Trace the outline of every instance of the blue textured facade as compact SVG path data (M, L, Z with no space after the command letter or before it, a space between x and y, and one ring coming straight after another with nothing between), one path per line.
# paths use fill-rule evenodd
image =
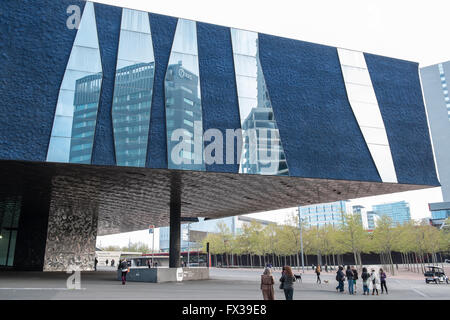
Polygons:
M418 67L417 63L369 54L364 54L378 101L388 137L399 183L410 184L439 185L436 173L425 109L421 88Z
M260 57L263 70L287 159L290 175L296 176L356 180L381 181L353 114L346 96L346 92L338 58L336 48L267 35L260 35Z
M98 33L103 72L102 88L101 93L98 113L97 118L97 122L92 160L92 164L103 165L113 165L117 162L115 160L111 111L111 107L113 99L113 94L117 54L119 39L121 15L121 8L108 6L100 4L95 4L96 17L98 28Z
M198 36L200 76L203 104L203 122L205 131L214 128L220 130L224 138L226 137L226 129L241 129L240 125L238 104L233 62L230 32L229 28L202 23L198 23L198 28L197 32ZM235 164L211 164L206 167L207 171L228 172L237 173L239 169L239 159L235 159ZM210 45L210 39L215 39L214 45ZM225 156L225 144L223 147L223 153ZM223 84L217 87L217 83Z
M0 55L2 62L0 66L0 119L0 159L36 161L45 161L46 157L59 90L69 56L76 33L76 29L70 30L66 27L67 14L66 9L69 5L67 1L21 1L8 0L0 2ZM69 2L83 9L85 2L76 0Z
M177 18L168 17L155 14L150 14L150 24L153 37L153 41L155 58L155 74L152 106L150 122L150 131L147 166L151 168L168 168L167 151L165 111L164 90L164 79L167 68L173 39L177 22Z
M342 180L381 181L348 100L336 48L262 34L259 34L259 56L291 176ZM59 90L76 32L66 27L68 5L84 6L84 1L19 1L7 0L0 3L1 28L0 55L3 61L0 67L0 159L45 162ZM388 135L399 183L438 186L420 85L417 64L369 54L365 56ZM199 64L203 113L203 130L217 128L225 135L225 129L240 129L239 109L229 28L197 22ZM92 159L93 165L115 165L115 160L111 113L121 14L121 8L95 4L98 33L103 72L103 78ZM146 168L167 168L167 152L164 89L164 80L178 18L149 14L156 63ZM238 165L207 165L207 171L238 173Z

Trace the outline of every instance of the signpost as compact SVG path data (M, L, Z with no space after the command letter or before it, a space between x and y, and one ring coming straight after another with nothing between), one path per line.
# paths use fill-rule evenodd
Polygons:
M152 240L152 254L151 258L152 268L154 264L154 237L155 231L154 233L155 226L153 225L149 225L149 234L152 234L153 239Z

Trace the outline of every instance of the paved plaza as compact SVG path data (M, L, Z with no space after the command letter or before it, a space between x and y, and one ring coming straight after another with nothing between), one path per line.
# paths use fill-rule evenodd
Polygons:
M92 300L101 299L164 300L168 299L177 300L261 300L262 296L259 287L259 280L262 269L226 269L210 268L210 280L198 281L188 281L176 283L150 283L128 282L124 287L116 278L115 271L81 272L81 290L66 289L66 280L69 275L64 273L20 272L0 272L0 300L14 299L77 300L82 299ZM295 284L294 300L320 299L343 300L389 300L393 299L422 300L450 299L450 285L444 284L425 284L425 281L420 279L420 275L407 276L408 274L388 278L389 295L362 296L361 280L358 281L357 294L352 296L345 293L336 293L335 273L322 273L322 284L316 284L314 275L310 270L303 275L303 280ZM274 276L277 283L274 287L276 299L284 299L283 291L278 289L278 280L280 276L280 270L275 270Z

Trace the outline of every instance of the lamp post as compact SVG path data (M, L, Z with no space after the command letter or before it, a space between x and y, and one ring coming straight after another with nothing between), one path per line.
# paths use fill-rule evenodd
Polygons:
M191 266L190 265L190 223L188 223L188 232L187 236L188 242L188 246L187 263L187 267Z
M302 269L302 273L304 273L304 260L303 245L302 228L302 221L303 219L301 217L300 210L301 209L297 208L299 219L300 238L301 252Z

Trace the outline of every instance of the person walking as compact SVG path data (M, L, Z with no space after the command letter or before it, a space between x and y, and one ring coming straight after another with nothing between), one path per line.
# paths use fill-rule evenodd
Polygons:
M320 265L317 265L315 271L317 277L316 282L317 283L321 284L320 274L321 270L321 269Z
M376 274L375 269L372 269L371 272L370 277L370 281L369 285L372 290L372 294L373 296L375 292L375 290L378 296L378 291L380 287L380 281L378 275Z
M366 291L368 296L370 294L369 285L370 279L370 275L368 272L366 267L365 266L362 270L361 279L362 277L363 283L363 295L366 295Z
M388 294L388 290L386 284L386 274L382 268L380 268L379 273L380 280L381 286L381 294L385 293L384 292L383 288L385 289L386 293L387 294Z
M339 266L336 275L336 279L338 282L338 286L336 287L336 291L343 292L344 292L344 285L345 275L343 271L343 267L341 266Z
M122 271L121 272L122 285L125 285L126 283L126 277L128 270L128 264L126 260L124 258L119 264L118 269Z
M290 266L284 266L282 270L282 276L280 279L281 284L280 285L280 289L283 289L284 291L285 296L286 300L293 300L293 294L294 288L293 283L295 282L295 278L293 274L292 270Z
M105 265L108 266L109 260L107 259L106 258Z
M356 295L357 291L357 284L358 276L358 272L355 266L353 266L352 268L353 276L353 280L354 292Z
M274 290L273 286L275 282L274 281L270 267L266 267L263 273L263 275L261 275L261 283L260 288L262 292L264 301L265 300L275 300L274 294Z
M97 267L98 261L97 257L95 257L94 264L94 270L97 271Z
M354 285L353 278L353 273L351 269L350 265L347 266L346 274L346 278L347 278L349 294L352 295L354 294L353 283Z
M111 266L114 267L115 261L113 258L111 261Z
M329 265L325 264L325 270L328 274L328 266Z

